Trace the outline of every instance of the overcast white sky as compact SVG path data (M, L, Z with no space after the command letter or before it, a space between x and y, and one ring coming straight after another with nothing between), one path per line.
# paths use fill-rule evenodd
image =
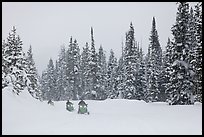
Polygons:
M125 40L125 33L128 31L130 22L132 21L135 31L135 37L138 42L142 43L144 53L147 53L147 48L149 44L149 39L153 15L156 20L156 26L159 36L160 43L163 49L166 45L167 39L168 37L172 38L170 30L176 19L177 6L175 2L107 2L65 2L54 3L52 2L48 3L39 2L41 3L33 2L2 2L2 39L6 39L13 25L17 27L17 32L23 41L23 48L26 53L30 44L33 48L34 58L39 74L46 68L49 58L56 60L60 50L60 46L64 44L67 46L69 42L70 36L77 40L81 50L87 41L89 44L91 40L90 35L90 28L93 27L94 31L94 36L97 52L101 43L108 56L111 48L115 52L117 59L121 54L121 45L122 39Z

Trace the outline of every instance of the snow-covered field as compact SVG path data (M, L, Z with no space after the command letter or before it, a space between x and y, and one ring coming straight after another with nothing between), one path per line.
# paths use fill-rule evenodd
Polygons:
M165 103L146 103L142 101L133 100L117 99L114 100L108 99L104 101L99 101L87 100L88 108L90 115L78 114L77 115L78 101L71 101L74 103L75 111L73 112L69 112L65 110L65 101L55 102L55 106L51 106L44 102L40 102L34 99L25 91L18 96L12 93L9 89L5 89L2 93L2 135L17 134L47 134L52 135L60 134L58 135L71 134L139 134L146 135L171 134L200 135L202 134L202 103L196 103L195 105L181 106L170 106Z

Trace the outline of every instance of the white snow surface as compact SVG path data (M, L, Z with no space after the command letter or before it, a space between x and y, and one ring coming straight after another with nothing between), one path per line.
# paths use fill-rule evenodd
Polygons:
M19 96L11 92L9 88L5 88L2 92L2 134L5 135L71 135L78 135L127 135L133 134L142 135L202 135L202 103L197 103L194 105L182 105L170 106L166 103L159 102L155 103L146 103L143 101L120 99L108 99L103 101L89 100L84 101L88 104L89 115L85 114L77 114L78 105L78 101L72 101L75 109L73 112L66 111L65 106L65 101L54 102L55 106L48 105L47 102L41 102L32 98L26 90L22 92Z

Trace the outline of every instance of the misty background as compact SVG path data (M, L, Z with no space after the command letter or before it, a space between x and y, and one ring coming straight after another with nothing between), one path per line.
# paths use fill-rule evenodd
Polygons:
M94 30L94 37L96 50L98 51L99 46L102 45L108 58L111 48L113 50L117 58L119 58L121 54L121 46L122 40L125 44L125 34L129 29L130 22L132 22L135 29L135 39L139 42L142 47L145 55L147 52L147 48L149 44L149 40L153 15L156 20L156 28L158 32L160 43L163 51L166 45L168 37L172 38L171 29L176 20L176 15L177 7L176 2L103 2L48 2L2 2L2 40L6 38L14 25L17 29L17 33L23 41L23 49L25 53L32 44L34 60L37 68L40 75L47 65L50 57L51 58L56 61L60 50L60 46L63 45L68 46L69 42L71 36L78 41L81 51L87 41L90 45L91 38L90 29L92 26ZM191 6L194 6L194 3L190 3Z

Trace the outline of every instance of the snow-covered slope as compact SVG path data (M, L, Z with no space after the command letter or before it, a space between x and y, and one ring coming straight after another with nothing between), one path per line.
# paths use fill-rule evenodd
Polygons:
M202 134L202 103L196 103L195 105L181 106L170 106L165 103L146 103L142 101L121 99L115 100L95 101L87 100L88 108L90 115L77 114L78 101L71 101L74 103L75 111L73 112L69 112L65 110L65 102L63 101L55 102L55 106L51 106L44 102L40 102L32 98L26 90L18 96L14 94L7 88L3 90L2 95L2 131L2 135L15 134L50 134L48 135L57 134L63 135L64 134L166 134Z

